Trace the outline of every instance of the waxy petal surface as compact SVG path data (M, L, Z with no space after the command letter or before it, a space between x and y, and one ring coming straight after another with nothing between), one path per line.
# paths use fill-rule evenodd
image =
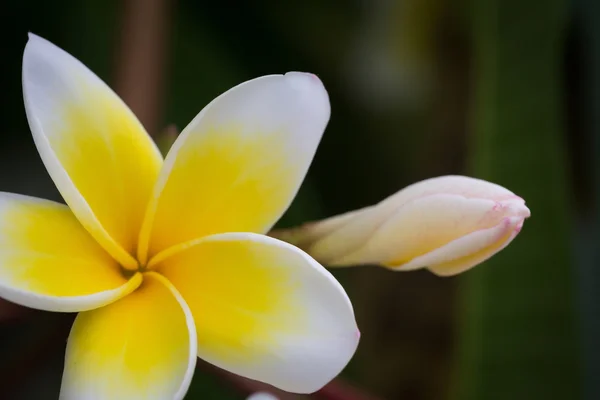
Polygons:
M407 270L419 268L419 266L425 266L434 273L439 276L451 276L467 270L491 257L506 247L515 237L519 232L523 224L522 218L514 217L506 218L502 223L495 227L475 232L454 241L426 255L413 259L410 263L398 266L394 265L390 265L391 268L396 269Z
M114 400L145 400L182 399L187 391L194 371L196 360L196 337L193 319L187 306L172 284L163 277L152 272L144 274L142 286L132 294L108 306L79 314L69 335L60 399L65 400L109 399Z
M491 228L501 223L504 218L513 215L511 203L505 207L495 201L478 198L467 198L460 195L448 194L436 194L409 201L390 214L384 207L372 207L359 217L340 227L334 234L330 234L309 249L309 253L318 259L322 259L321 253L344 254L340 259L324 260L332 265L336 265L368 263L394 265L401 265L443 246L456 239L478 230Z
M265 382L290 392L309 393L318 390L336 376L346 365L354 353L360 337L355 321L352 306L344 290L331 274L305 253L291 245L266 236L248 233L228 233L206 237L185 249L169 255L155 267L177 287L193 313L198 334L198 355L205 360L239 375Z
M149 206L140 239L139 257L142 262L168 247L215 233L246 231L264 233L268 231L288 207L304 178L330 116L330 107L327 93L320 80L314 74L296 73L267 76L246 82L228 91L213 101L186 127L169 152Z
M50 311L72 312L92 309L112 302L134 290L140 283L140 276L135 276L128 280L123 277L116 262L97 243L81 225L67 206L54 202L16 194L0 193L0 296L6 299L25 306Z
M33 137L44 164L65 200L82 224L107 251L125 266L134 269L137 265L134 259L139 232L148 199L162 164L162 157L142 126L128 108L106 84L74 57L47 41L31 34L23 57L23 87L26 111Z

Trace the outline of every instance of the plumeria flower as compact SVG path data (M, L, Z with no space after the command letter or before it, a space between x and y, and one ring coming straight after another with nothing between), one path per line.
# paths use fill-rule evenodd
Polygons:
M115 93L79 61L42 38L31 34L23 58L23 87L26 112L38 152L68 206L53 202L9 193L0 193L0 295L9 300L35 309L78 313L68 340L61 392L61 399L182 399L191 381L197 356L226 370L293 392L309 393L318 390L341 371L355 351L359 338L351 304L341 285L312 258L294 246L264 235L288 207L305 175L330 116L329 98L320 80L313 75L295 72L261 77L235 87L211 102L184 130L164 160L136 118Z
M399 271L407 271L425 268L440 276L449 276L461 273L485 261L503 249L517 236L530 212L523 199L505 188L490 182L463 176L443 176L418 182L403 189L375 205L307 224L296 228L275 231L270 234L297 245L306 250L313 257L329 266L351 266L365 264L375 264Z

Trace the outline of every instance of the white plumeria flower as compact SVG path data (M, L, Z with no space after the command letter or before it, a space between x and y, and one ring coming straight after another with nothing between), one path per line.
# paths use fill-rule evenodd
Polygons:
M317 262L294 246L264 235L288 207L305 175L331 114L327 92L315 75L300 73L266 76L239 85L214 100L185 128L164 161L137 119L112 90L75 58L42 38L31 34L23 58L23 87L27 116L40 156L69 207L55 202L0 192L0 296L17 303L42 310L79 313L69 336L60 399L183 399L192 378L197 356L229 371L292 392L309 393L320 389L341 371L355 352L359 338L351 304L341 285Z
M427 268L437 275L448 276L463 272L483 262L504 248L517 236L530 212L523 199L501 186L482 180L461 176L445 176L426 180L409 186L373 206L343 214L288 230L273 232L275 236L300 246L318 260L330 266L349 266L365 264L378 264L394 270L404 271Z

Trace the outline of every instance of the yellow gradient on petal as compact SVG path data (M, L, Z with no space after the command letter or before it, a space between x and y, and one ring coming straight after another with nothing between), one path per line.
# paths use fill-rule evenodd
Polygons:
M156 213L150 208L142 233L140 258L144 259L145 252L144 245L149 240L149 258L171 246L212 234L227 232L264 232L281 216L295 193L298 182L304 172L302 164L289 162L290 149L286 147L286 133L281 131L265 132L254 132L245 128L232 125L200 134L189 136L176 151L176 158L162 190L155 194Z
M304 326L301 321L305 320L304 309L292 299L296 288L289 269L281 268L287 262L282 257L281 250L250 241L207 240L169 257L157 266L157 271L167 277L182 295L194 315L198 337L198 348L216 358L227 362L240 363L253 362L253 357L262 355L272 346L277 347L277 337L288 334L302 334Z
M127 282L120 272L118 265L94 240L83 228L70 210L64 205L44 200L23 196L1 193L0 198L0 283L11 287L49 296L81 296L118 288Z
M162 161L150 139L138 122L122 104L110 95L93 88L85 88L83 81L81 90L85 93L86 101L81 104L64 104L61 122L52 128L48 138L52 148L77 189L89 205L96 217L113 239L131 254L135 255L140 226L151 191L159 172Z
M115 400L124 399L181 399L187 390L196 359L195 334L193 322L185 304L179 302L175 290L167 280L154 273L144 274L144 282L135 292L118 301L100 309L80 313L74 323L68 342L61 394L61 399L77 399L98 398Z

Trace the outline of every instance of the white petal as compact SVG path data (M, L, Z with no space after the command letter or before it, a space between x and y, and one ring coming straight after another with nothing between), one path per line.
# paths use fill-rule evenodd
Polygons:
M184 250L174 253L155 266L157 271L164 274L178 289L193 313L198 334L198 353L200 357L220 367L249 378L265 382L290 392L310 393L319 389L336 376L346 365L354 353L359 340L359 335L350 301L340 284L322 266L296 247L266 236L247 233L230 233L205 237Z
M132 294L103 308L81 313L77 316L68 340L60 399L67 400L107 399L114 400L160 400L167 399L180 400L184 398L190 384L196 364L197 341L193 318L189 309L173 285L160 275L152 272L144 274L143 285Z
M258 78L239 85L216 98L186 127L172 147L167 157L147 213L140 238L139 260L143 261L170 247L211 234L244 231L266 233L288 207L304 178L329 119L330 109L327 92L318 78L310 74L293 72L282 75L274 75Z
M132 256L136 251L139 232L147 203L162 164L160 153L139 122L127 107L111 89L79 61L51 43L31 33L23 56L23 91L27 116L36 146L49 173L65 200L81 223L107 251L125 267L135 270L137 263Z
M123 276L118 265L98 244L81 225L67 206L50 201L21 195L0 192L0 297L28 307L50 311L71 312L92 309L108 304L130 293L138 287L141 281L139 273L128 280Z
M270 393L266 392L256 392L249 396L246 400L278 400L278 398L274 395Z
M456 260L479 252L501 241L504 243L502 239L511 237L518 224L522 223L522 218L513 217L511 218L506 218L499 224L491 228L479 230L457 239L420 257L417 257L404 264L389 266L394 269L409 270L418 269Z

